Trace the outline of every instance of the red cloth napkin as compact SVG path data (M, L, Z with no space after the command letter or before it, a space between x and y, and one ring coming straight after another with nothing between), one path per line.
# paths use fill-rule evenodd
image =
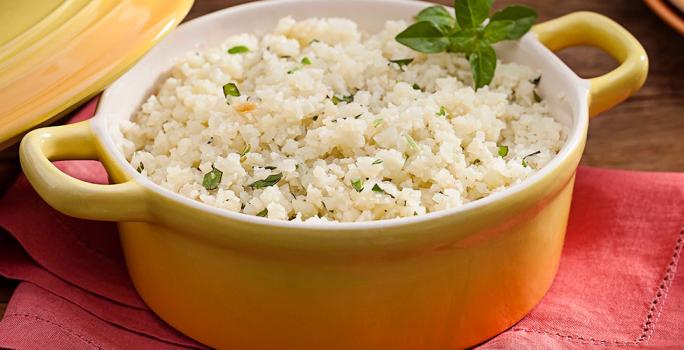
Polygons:
M589 168L579 168L567 236L558 274L551 289L538 306L524 319L507 331L480 345L481 349L581 348L633 346L662 347L684 347L684 272L677 268L684 240L684 174L632 172ZM39 198L25 178L21 176L0 201L0 246L0 275L22 281L12 297L0 326L0 347L23 349L168 349L205 347L174 330L150 312L135 292L127 275L114 224L75 219L57 213ZM57 162L60 168L73 176L92 182L105 183L108 177L100 164L92 161ZM81 120L92 115L96 104L94 100L79 111L74 119Z

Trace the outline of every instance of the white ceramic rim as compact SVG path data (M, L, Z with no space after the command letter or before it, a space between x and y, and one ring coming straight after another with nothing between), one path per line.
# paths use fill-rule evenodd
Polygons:
M161 196L173 201L198 209L229 220L259 226L269 226L275 228L308 230L341 231L386 229L401 226L417 224L476 210L524 191L543 178L549 176L559 168L564 160L585 140L589 119L588 115L589 81L578 76L559 58L539 42L535 34L530 32L523 37L517 44L535 52L554 65L564 77L573 80L577 96L585 96L574 102L577 113L571 117L572 121L566 142L558 154L544 167L519 183L481 199L467 203L459 207L442 210L417 216L359 222L296 222L276 220L239 213L215 207L186 197L158 185L136 171L119 150L109 135L106 123L107 115L106 106L110 103L112 92L120 88L122 77L104 91L98 104L97 112L91 120L92 127L100 142L127 175L139 184ZM176 34L202 26L227 15L237 15L246 10L266 10L276 3L280 5L295 4L319 4L325 2L318 0L272 0L254 2L227 8L194 19L180 25L163 40L157 46L173 41ZM406 0L331 0L324 3L343 3L347 6L362 5L369 2L391 6L403 5L415 7L415 14L423 7L436 5L430 2Z

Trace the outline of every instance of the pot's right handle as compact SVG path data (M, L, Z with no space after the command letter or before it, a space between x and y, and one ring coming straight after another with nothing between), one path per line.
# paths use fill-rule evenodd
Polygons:
M567 47L581 45L589 45L602 49L608 53L621 64L615 69L604 75L590 79L590 102L589 115L593 116L608 109L625 100L639 89L645 81L648 71L648 60L645 50L637 40L623 27L609 18L593 12L576 12L535 25L532 30L537 35L540 42L552 51L560 50Z

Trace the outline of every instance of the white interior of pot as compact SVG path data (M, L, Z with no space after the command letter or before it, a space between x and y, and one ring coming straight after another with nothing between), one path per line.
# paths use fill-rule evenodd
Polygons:
M375 0L338 0L328 1L306 0L283 0L279 1L263 1L230 8L207 15L181 25L153 49L131 69L106 90L101 99L93 124L100 139L118 162L140 183L177 200L225 215L242 215L210 207L162 188L136 172L127 162L117 146L123 138L118 126L120 121L130 119L153 91L158 82L172 67L175 59L190 51L217 45L230 35L248 32L258 34L267 33L273 29L280 18L290 15L297 19L312 17L340 17L349 18L357 22L361 30L368 32L376 32L382 29L385 21L402 19L410 22L415 14L423 8L434 4L415 1ZM556 158L535 174L521 183L510 188L464 206L495 200L510 191L523 190L525 185L548 172L580 142L586 131L588 119L588 81L578 77L558 58L541 44L531 32L518 41L501 43L496 46L498 57L505 62L517 62L525 64L541 71L540 95L549 102L553 116L570 129L566 143ZM411 218L403 218L391 220L406 220Z

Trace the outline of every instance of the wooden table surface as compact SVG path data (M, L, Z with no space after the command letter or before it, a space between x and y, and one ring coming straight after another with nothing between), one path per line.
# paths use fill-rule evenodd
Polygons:
M545 20L575 11L588 10L602 13L622 24L643 44L650 58L651 68L645 85L634 97L591 121L587 145L582 162L586 165L615 168L658 171L684 171L684 54L684 38L668 27L639 0L564 0L560 1L536 0L496 0L495 8L514 3L528 4L536 8L540 14L540 20ZM572 48L560 52L559 56L582 77L598 76L617 66L610 57L598 50L590 48ZM188 19L246 1L224 0L196 0ZM12 291L16 286L16 282L0 278L0 318L3 313ZM435 1L449 5L449 0Z

